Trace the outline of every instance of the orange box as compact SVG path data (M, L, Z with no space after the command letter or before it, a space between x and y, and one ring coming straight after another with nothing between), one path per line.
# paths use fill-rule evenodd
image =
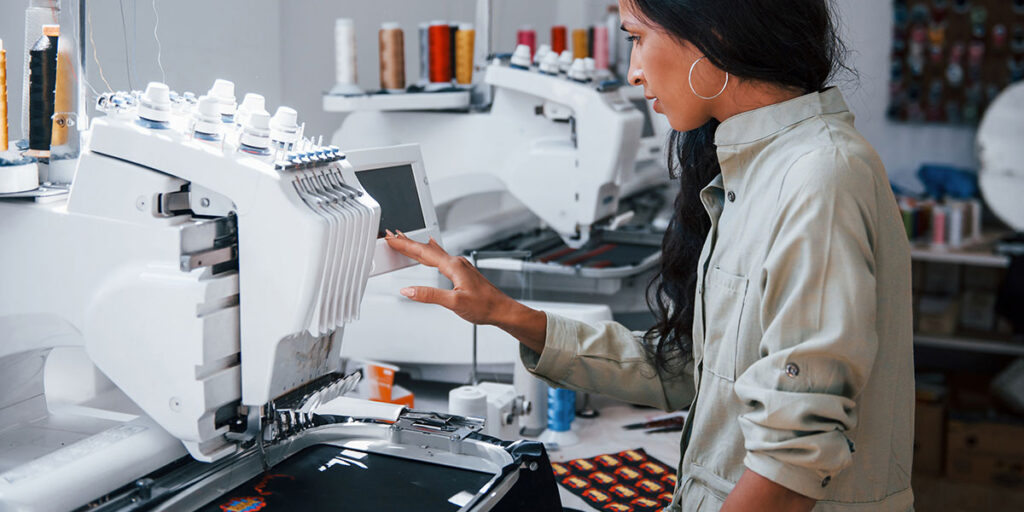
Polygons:
M395 374L400 369L396 366L384 363L372 362L367 362L365 366L365 375L369 392L369 396L370 400L391 403Z

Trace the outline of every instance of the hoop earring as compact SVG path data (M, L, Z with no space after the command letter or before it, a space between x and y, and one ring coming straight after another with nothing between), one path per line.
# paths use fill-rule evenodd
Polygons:
M712 97L704 96L696 92L695 88L692 81L692 74L697 64L708 57L704 56L694 61L689 71L688 82L693 94L699 98L705 100L712 100L722 95L725 91L729 83L730 74L726 72L726 78L725 83L720 91Z

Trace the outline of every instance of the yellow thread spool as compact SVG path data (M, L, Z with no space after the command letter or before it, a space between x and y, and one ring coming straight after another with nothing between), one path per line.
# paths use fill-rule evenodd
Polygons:
M469 24L461 24L456 35L456 80L458 84L467 85L472 83L475 36L475 31L473 25Z
M74 74L70 51L71 42L61 39L58 44L54 109L54 115L52 127L51 142L52 147L68 144L69 125L73 107L73 98Z
M3 47L3 42L0 38L0 152L8 150L8 145L9 137L8 130L7 89L6 58L6 52Z
M589 37L587 29L573 29L573 53L574 59L582 59L590 57L589 52Z

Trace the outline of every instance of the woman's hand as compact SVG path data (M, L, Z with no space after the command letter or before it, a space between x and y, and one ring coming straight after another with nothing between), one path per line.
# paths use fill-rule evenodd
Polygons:
M507 296L485 278L466 258L450 256L433 238L426 244L413 241L400 232L396 234L388 230L386 240L389 246L398 252L427 266L436 268L454 284L452 291L428 287L406 287L399 292L404 296L415 301L443 306L469 322L480 325L494 325L504 330L538 353L543 350L546 327L546 314L527 307Z

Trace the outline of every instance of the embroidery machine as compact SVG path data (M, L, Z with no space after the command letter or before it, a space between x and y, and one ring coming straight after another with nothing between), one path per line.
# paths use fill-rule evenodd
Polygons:
M208 96L173 95L165 84L151 83L144 93L107 94L100 98L101 115L83 135L83 149L69 193L39 189L0 196L0 279L5 293L0 294L0 510L248 510L286 508L298 497L311 503L379 504L381 499L422 510L561 510L546 456L538 443L505 443L481 434L482 421L347 398L359 374L344 374L339 355L344 327L357 318L368 277L411 265L380 239L381 221L421 242L440 233L417 146L346 152L305 139L292 109L282 108L273 116L247 99L236 111L232 84L219 80Z

